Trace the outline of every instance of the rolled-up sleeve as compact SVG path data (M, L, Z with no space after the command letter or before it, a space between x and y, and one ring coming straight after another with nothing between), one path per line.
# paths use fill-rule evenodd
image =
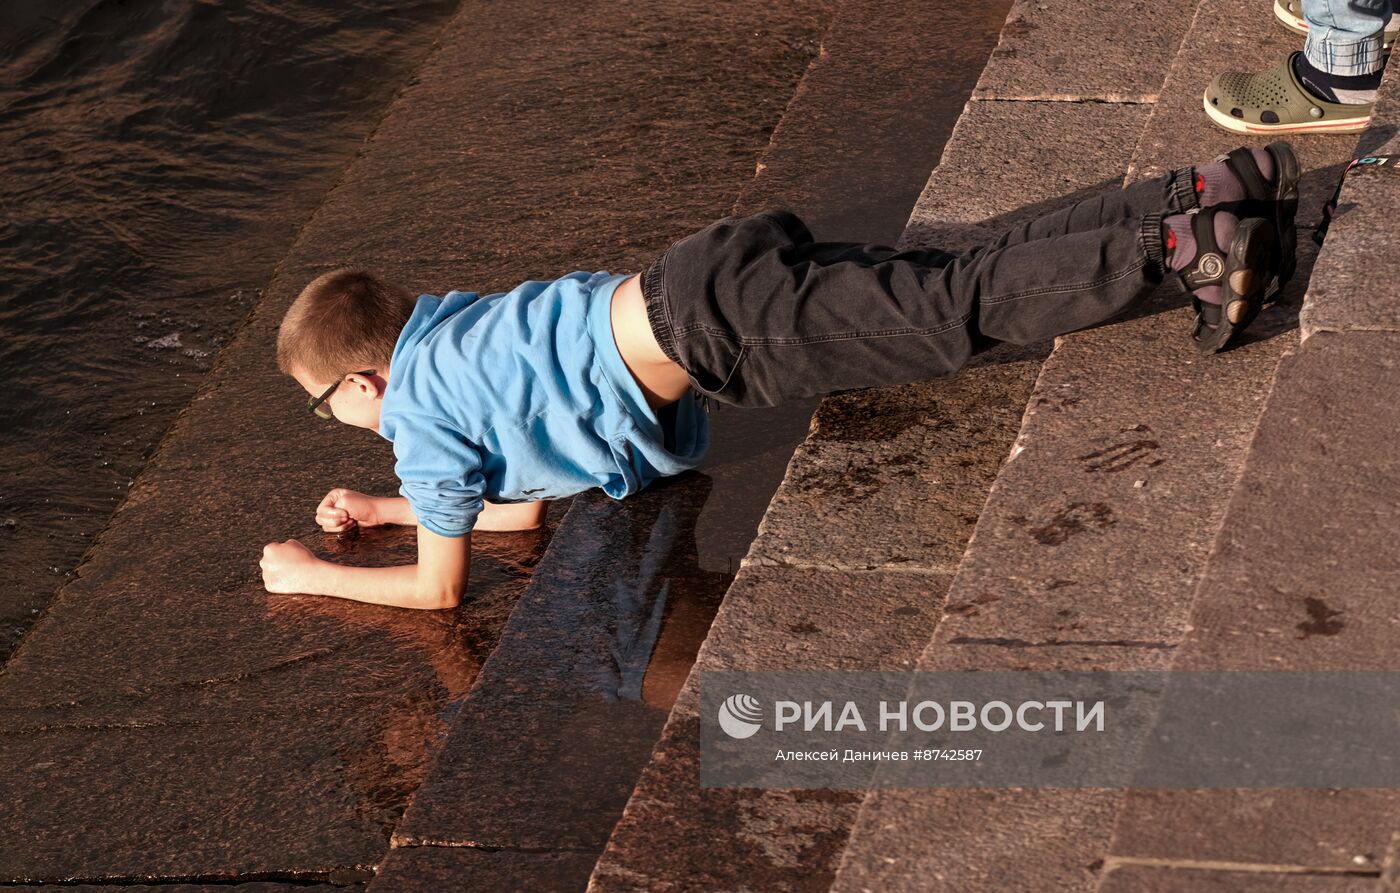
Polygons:
M431 416L417 414L397 413L393 419L393 445L396 458L395 472L401 482L400 493L407 498L420 524L434 533L447 537L461 537L472 530L483 507L484 480L480 453L462 434L446 422Z

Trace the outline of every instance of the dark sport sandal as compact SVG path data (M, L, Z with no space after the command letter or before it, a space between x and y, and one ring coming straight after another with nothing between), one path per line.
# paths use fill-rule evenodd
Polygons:
M1296 219L1300 165L1289 143L1278 140L1265 147L1273 162L1275 176L1272 184L1264 178L1248 147L1240 147L1216 158L1215 162L1224 163L1244 188L1247 198L1242 202L1221 204L1216 206L1235 214L1238 218L1262 217L1273 221L1280 256L1278 270L1267 286L1263 299L1265 303L1273 301L1293 277L1296 265Z
M1196 315L1191 330L1192 340L1203 354L1211 354L1221 351L1256 318L1262 306L1264 291L1277 270L1279 255L1273 224L1262 218L1241 219L1237 226L1227 253L1221 250L1214 237L1214 209L1206 209L1193 215L1192 226L1197 245L1196 256L1190 266L1176 273L1179 284L1190 294ZM1200 300L1193 292L1211 285L1221 286L1222 300L1219 305Z

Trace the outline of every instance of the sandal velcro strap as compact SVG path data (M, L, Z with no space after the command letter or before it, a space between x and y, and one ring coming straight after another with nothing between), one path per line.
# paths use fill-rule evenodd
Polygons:
M1257 164L1250 149L1246 147L1239 147L1222 156L1218 160L1224 162L1233 174L1245 188L1247 199L1256 202L1272 199L1273 186L1262 177Z
M1192 214L1192 228L1196 243L1196 254L1191 264L1177 273L1180 282L1185 291L1192 292L1204 287L1220 284L1224 279L1226 262L1225 254L1216 241L1214 229L1214 214L1209 212Z

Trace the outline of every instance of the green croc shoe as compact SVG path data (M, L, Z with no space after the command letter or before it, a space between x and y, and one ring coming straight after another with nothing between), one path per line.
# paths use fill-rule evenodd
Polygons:
M1257 73L1224 72L1216 76L1206 88L1203 98L1203 108L1213 123L1232 132L1256 134L1271 133L1350 133L1363 131L1370 122L1374 103L1346 104L1329 102L1314 96L1300 83L1294 71L1294 58L1302 54L1296 52L1282 59L1270 69Z
M1274 13L1278 20L1288 29L1297 33L1308 34L1309 26L1303 15L1301 0L1274 0ZM1400 22L1393 13L1386 23L1383 35L1383 44L1384 48L1390 48L1400 36Z

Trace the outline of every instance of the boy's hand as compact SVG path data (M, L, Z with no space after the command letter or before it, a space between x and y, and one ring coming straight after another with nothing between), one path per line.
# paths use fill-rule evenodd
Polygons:
M316 507L316 522L326 533L341 533L356 525L367 527L377 526L386 522L380 517L378 499L355 491L342 488L335 488L330 491Z
M315 593L314 576L322 562L297 540L290 539L281 543L271 543L265 546L260 563L265 587L269 593Z

